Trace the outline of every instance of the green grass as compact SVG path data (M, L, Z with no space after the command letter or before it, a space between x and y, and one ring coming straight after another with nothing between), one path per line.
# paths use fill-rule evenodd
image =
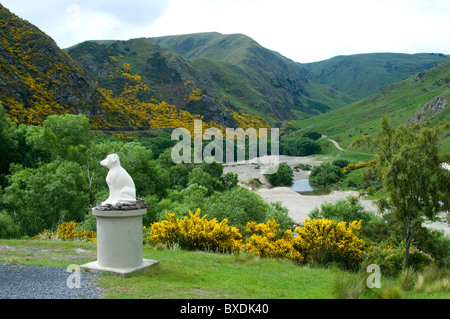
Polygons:
M372 154L369 149L357 150L350 150L346 149L342 150L337 149L333 143L328 140L324 139L320 139L319 143L321 147L321 152L318 154L312 155L315 159L319 161L330 162L339 159L348 160L349 162L356 163L367 161L369 161L375 158L377 154Z
M160 260L160 265L144 273L132 275L126 278L109 274L105 274L100 277L98 282L99 286L108 289L104 298L116 298L197 299L275 299L279 298L288 299L325 299L334 298L333 289L334 277L344 272L341 270L303 267L286 260L276 260L243 254L239 255L225 254L197 251L187 251L176 249L161 249L144 246L144 258ZM96 259L96 243L64 242L44 240L0 240L0 244L16 248L12 250L0 250L0 263L17 263L23 265L32 265L66 267L71 264L83 264ZM76 253L75 248L82 248L88 252Z
M301 266L286 260L263 258L257 256L244 254L237 255L175 249L166 249L159 246L144 246L144 258L158 260L161 264L145 272L123 277L110 274L103 274L97 278L97 285L104 289L105 298L110 299L333 299L338 297L345 298L392 298L449 299L448 270L440 271L431 270L420 274L424 280L422 285L410 284L410 290L401 290L405 278L381 278L381 289L368 289L365 285L365 272L352 273L333 267L329 268ZM0 249L0 263L62 267L74 264L81 265L96 259L96 243L65 242L46 240L0 240L0 246L7 246L14 249Z

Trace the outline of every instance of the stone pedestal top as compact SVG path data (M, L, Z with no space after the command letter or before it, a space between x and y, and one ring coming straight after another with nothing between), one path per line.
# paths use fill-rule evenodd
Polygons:
M99 210L95 208L92 208L92 214L96 216L103 217L114 217L112 218L128 217L141 216L147 213L147 209L129 210L113 210L107 211L103 210Z

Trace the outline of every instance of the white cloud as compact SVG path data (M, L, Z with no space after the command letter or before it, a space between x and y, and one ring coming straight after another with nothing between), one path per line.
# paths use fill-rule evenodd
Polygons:
M278 52L298 62L311 62L329 58L336 55L375 52L395 52L414 53L423 52L450 53L450 2L446 0L314 0L175 0L107 0L42 0L38 2L33 0L3 0L2 4L21 17L35 24L50 36L63 48L89 39L126 39L146 36L151 37L175 34L215 31L223 33L242 33L251 37L265 47ZM79 11L66 11L71 6Z

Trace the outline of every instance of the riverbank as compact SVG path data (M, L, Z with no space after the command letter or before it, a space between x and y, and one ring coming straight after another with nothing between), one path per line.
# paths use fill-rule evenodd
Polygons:
M252 161L240 162L224 165L224 173L232 172L238 174L238 178L242 186L248 187L248 182L253 179L258 179L263 185L261 188L253 190L267 202L281 202L282 206L288 209L288 215L297 223L302 223L311 211L325 202L333 203L339 200L345 199L350 196L357 196L359 192L351 191L333 191L329 194L321 195L304 195L300 194L288 187L272 187L263 174L262 165L258 165L257 159ZM287 164L293 169L294 175L294 180L308 179L311 171L304 170L297 168L299 164L309 165L313 168L322 164L322 161L318 161L311 157L303 157L285 156L281 155L279 161ZM360 199L361 203L366 210L376 212L376 205L370 200ZM262 158L261 162L268 158Z
M252 189L248 185L249 180L256 178L264 185L260 188L252 190L267 202L280 202L283 207L287 208L289 215L295 223L302 223L311 211L324 203L333 203L351 196L358 196L358 192L354 191L333 191L329 194L323 195L304 195L300 194L288 187L271 187L270 184L264 176L260 166L256 159L251 161L230 163L231 164L224 164L224 173L232 172L238 174L240 185ZM289 165L294 171L294 180L308 179L311 172L294 168L300 164L307 164L313 167L318 166L323 163L311 157L300 157L286 156L280 155L279 162L283 162ZM425 226L443 231L446 236L450 236L450 228L448 223L444 221L438 221L432 222L428 221L424 223ZM360 202L367 211L377 212L377 208L374 201L361 198Z

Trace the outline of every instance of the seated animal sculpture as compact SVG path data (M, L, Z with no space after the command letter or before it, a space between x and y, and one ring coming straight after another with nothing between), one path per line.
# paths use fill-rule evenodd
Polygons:
M117 205L119 203L136 202L136 193L135 186L134 182L131 177L123 167L121 167L120 162L119 156L116 154L109 154L104 160L100 162L101 165L109 169L106 179L107 184L109 188L109 198L101 204L103 205L108 204L113 205Z

